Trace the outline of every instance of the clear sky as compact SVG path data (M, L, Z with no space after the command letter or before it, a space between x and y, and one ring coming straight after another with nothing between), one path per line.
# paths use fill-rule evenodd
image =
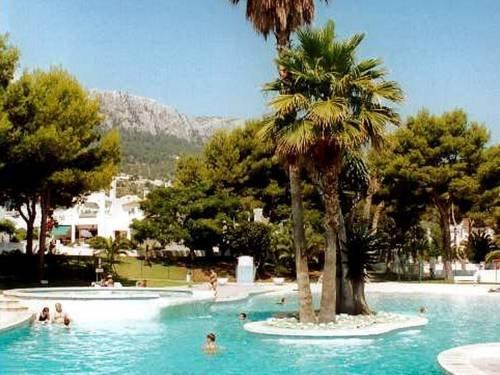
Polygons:
M265 42L244 18L244 0L239 7L230 6L228 0L0 0L0 32L10 32L11 39L22 51L22 68L62 66L74 74L86 87L113 90L125 90L137 95L150 97L192 115L219 115L244 118L260 115L266 111L266 99L260 90L261 85L273 77L274 40ZM406 93L406 100L400 109L403 115L412 114L424 106L436 112L462 107L469 113L472 119L483 122L492 130L494 142L500 141L500 0L425 0L413 1L391 0L332 0L328 6L318 5L316 24L322 24L331 17L336 21L338 33L342 36L365 31L366 37L360 57L381 57L391 73L390 77L400 83Z

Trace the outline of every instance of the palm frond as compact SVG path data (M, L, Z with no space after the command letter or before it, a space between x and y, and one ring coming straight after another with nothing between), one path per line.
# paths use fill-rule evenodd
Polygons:
M303 155L307 153L310 148L314 143L315 139L314 125L311 121L304 120L295 122L287 129L279 132L277 139L277 144L276 149L278 154L285 158L288 155Z
M385 79L387 72L382 65L382 61L374 58L357 61L356 52L364 38L364 34L357 34L345 40L338 40L335 35L335 27L332 21L323 28L304 27L297 33L298 46L283 50L278 59L279 66L287 72L286 78L282 83L274 81L264 87L269 90L282 93L268 102L274 111L275 121L266 126L266 134L273 138L280 153L302 154L307 158L309 153L314 153L314 147L322 148L331 147L336 149L353 151L369 143L375 146L381 145L385 135L385 127L390 124L398 124L400 120L396 110L390 106L403 100L402 90L396 82ZM329 158L323 158L326 163Z
M282 94L272 98L269 102L270 107L280 116L287 115L291 113L307 109L309 104L309 99L305 96L299 93L295 94Z
M341 122L346 118L347 114L347 106L345 100L342 98L333 98L329 100L319 101L314 103L309 107L309 111L307 115L308 119L324 128L331 126L335 123Z
M399 85L394 81L381 81L375 83L371 88L370 93L380 101L384 100L388 100L397 103L401 102L404 98L403 93Z
M356 34L351 37L345 41L347 47L352 51L356 50L360 44L361 44L365 37L365 34L363 33L359 33L361 34Z

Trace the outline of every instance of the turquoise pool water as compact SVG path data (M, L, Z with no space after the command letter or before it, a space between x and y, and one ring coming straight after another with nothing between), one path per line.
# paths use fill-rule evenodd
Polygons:
M0 374L269 374L442 374L435 359L439 352L453 346L490 341L500 341L500 298L470 297L371 294L368 299L376 309L394 312L413 313L422 305L428 308L429 324L424 328L391 334L375 339L324 340L290 339L256 336L244 331L238 318L239 311L247 311L251 320L264 319L279 311L292 310L295 305L292 300L286 306L275 305L276 298L256 297L244 303L222 305L179 307L169 310L157 321L104 324L78 321L69 331L59 326L36 326L23 328L0 335ZM211 331L216 332L221 350L217 356L206 356L200 350L205 334Z

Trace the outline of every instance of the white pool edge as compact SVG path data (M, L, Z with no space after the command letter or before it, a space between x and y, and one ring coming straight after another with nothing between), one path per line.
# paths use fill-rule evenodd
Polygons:
M437 360L442 369L448 374L453 375L488 375L489 373L483 371L472 363L471 360L476 356L488 357L491 353L491 348L498 349L497 353L500 353L500 342L494 342L490 343L483 343L461 346L449 349L439 353Z
M34 288L12 289L3 291L3 296L12 297L21 300L51 300L55 299L66 300L145 300L162 298L161 292L176 293L194 296L194 291L179 289L155 288L122 287L110 288L80 287L52 287L50 288ZM70 292L97 292L103 294L92 296L84 295L78 296L66 294ZM138 292L134 295L120 295L120 292ZM111 294L115 291L115 295Z
M425 326L429 322L426 318L415 316L408 320L403 322L389 323L382 323L374 324L370 326L351 329L304 329L284 328L271 326L265 321L249 322L244 325L244 329L249 332L256 334L291 337L335 338L353 338L372 337L407 329Z
M30 324L35 318L35 314L31 311L27 311L20 313L16 313L16 318L15 318L10 321L4 323L0 322L0 334L7 332L11 330L25 326Z

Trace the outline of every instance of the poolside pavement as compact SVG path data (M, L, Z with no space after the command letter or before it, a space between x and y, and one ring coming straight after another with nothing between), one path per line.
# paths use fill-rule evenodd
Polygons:
M217 295L215 301L217 303L226 303L238 301L246 299L253 295L272 293L284 293L293 292L296 287L296 283L289 283L282 285L275 285L271 283L257 283L249 284L227 283L228 284L219 285L217 289ZM211 289L206 282L205 284L196 284L191 288L194 290L202 290L206 291Z
M438 356L438 361L440 365L448 374L455 375L492 375L500 373L500 342L494 343L484 343L457 347L441 352Z
M432 294L466 296L486 295L495 298L500 298L500 293L489 293L488 291L493 286L482 284L456 284L434 283L383 282L377 282L373 283L367 283L365 289L367 293L421 294ZM276 285L270 282L259 282L251 284L240 284L231 282L226 284L218 286L216 302L220 303L237 301L245 299L252 295L267 293L284 294L296 292L297 288L296 283L285 283L281 285ZM192 290L210 290L208 283L193 284ZM311 283L311 288L314 293L320 292L321 284L315 283Z

